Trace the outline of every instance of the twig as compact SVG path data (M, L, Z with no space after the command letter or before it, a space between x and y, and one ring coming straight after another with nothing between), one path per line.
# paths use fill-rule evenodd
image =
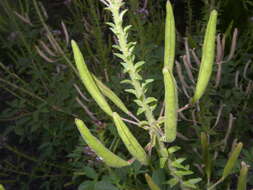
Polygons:
M236 27L233 33L232 42L232 43L229 55L226 61L227 63L229 61L233 58L235 51L237 43L238 30Z
M73 85L77 91L78 93L85 101L90 102L90 99L89 99L83 94L78 86L79 85L74 84Z
M102 122L97 119L94 114L94 113L91 112L88 108L88 107L83 104L81 100L77 97L76 96L76 100L78 103L84 110L91 119L92 119L93 123L99 126L102 126Z

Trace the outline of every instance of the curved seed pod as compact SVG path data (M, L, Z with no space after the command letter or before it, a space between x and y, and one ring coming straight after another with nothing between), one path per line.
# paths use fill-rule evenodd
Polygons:
M126 107L119 97L110 89L105 85L98 79L97 79L95 75L92 75L98 87L104 96L105 96L109 99L119 108L124 112L127 114L131 113L130 112Z
M163 71L164 78L165 92L165 118L164 122L165 128L165 141L169 142L173 142L175 140L177 131L177 116L178 102L177 89L176 82L173 76L172 72L171 72L166 68L164 68Z
M82 54L78 46L74 40L72 40L71 43L74 54L74 57L77 68L81 79L88 92L89 92L92 97L100 107L106 113L111 116L112 115L112 111L110 107L96 85L86 65Z
M153 190L160 190L159 186L158 185L154 183L153 179L146 173L145 176L146 182L147 182L150 189Z
M119 135L124 143L126 147L133 157L134 157L143 164L146 165L150 164L149 163L149 158L145 151L133 135L125 124L120 117L115 111L113 114L113 119L118 131Z
M172 71L174 63L175 53L175 32L175 23L174 19L173 10L170 1L168 0L166 6L166 14L165 33L165 41L164 60L164 67L168 67L170 71Z
M234 166L237 160L243 146L243 145L241 142L237 144L232 153L230 156L229 160L227 162L225 167L223 171L222 179L224 179L231 173Z
M240 175L238 180L237 189L238 190L246 190L247 184L247 179L248 169L248 165L246 163L242 162L241 165Z
M194 103L200 99L204 93L205 90L207 86L212 73L212 69L214 60L215 50L215 41L216 31L217 15L217 11L213 10L211 13L208 24L206 30L203 47L202 50L202 56L200 68L198 76L198 79L196 87L194 96L191 101L191 103Z
M76 119L75 118L75 122L78 129L82 137L86 142L91 149L100 157L102 158L105 163L106 164L111 167L115 167L117 168L126 166L130 165L130 163L124 160L113 153L108 149L95 137L91 134L89 130L85 125L82 120Z

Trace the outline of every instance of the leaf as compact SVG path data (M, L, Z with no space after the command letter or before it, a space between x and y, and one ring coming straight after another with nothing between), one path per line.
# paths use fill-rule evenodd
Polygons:
M185 182L195 185L193 184L196 184L202 180L201 178L194 178L192 179L191 179Z
M147 99L146 97L145 103L148 104L152 103L153 102L157 102L157 99L153 97L148 97Z
M185 165L184 167L181 163L185 160L187 160L185 158L181 158L180 160L180 158L176 160L171 163L172 166L180 169L185 169Z
M137 71L144 63L145 65L145 62L144 61L140 61L138 62L134 65L134 66Z
M189 175L193 174L193 172L189 170L185 171L179 170L175 170L177 171L173 171L177 174L175 175L182 176Z
M95 186L95 190L118 190L118 188L113 185L110 181L102 180L103 181L96 182Z
M125 89L126 92L136 95L136 91L133 89Z
M173 146L169 148L168 149L168 153L171 154L181 149L181 147L177 146Z
M173 178L171 179L165 183L168 184L169 184L171 188L178 184L179 182L180 181L176 178Z
M87 181L85 181L78 186L78 190L95 190L95 189L94 186L95 188L95 183L97 182L93 181L85 180Z
M87 166L83 168L85 169L84 170L85 176L86 176L92 179L96 179L98 176L96 172L93 168Z
M145 110L144 108L140 107L139 109L138 107L137 114L138 115L142 114Z

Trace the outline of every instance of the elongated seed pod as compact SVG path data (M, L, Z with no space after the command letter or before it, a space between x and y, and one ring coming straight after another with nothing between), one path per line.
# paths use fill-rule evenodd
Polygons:
M109 115L112 116L112 111L109 105L106 101L104 97L99 90L88 69L86 65L82 54L78 46L74 40L72 40L71 43L74 54L74 57L77 68L81 79L88 92L89 92L92 97L103 111Z
M142 146L139 143L125 124L120 117L115 111L113 114L113 119L115 124L117 128L118 133L120 137L124 143L126 147L133 157L135 158L143 164L146 165L150 164L149 163L149 158Z
M146 173L145 176L145 178L147 182L150 189L151 190L160 190L159 186L158 185L154 183L153 179Z
M210 79L212 72L213 65L215 52L215 44L217 16L217 11L214 9L211 13L208 24L206 30L203 47L202 50L202 56L200 68L198 76L198 78L194 95L190 103L194 103L200 99L204 93Z
M237 144L230 156L227 162L223 171L223 173L222 178L224 179L229 175L230 175L235 164L237 160L243 146L243 145L241 142Z
M176 36L175 31L175 23L174 19L173 10L171 4L169 0L167 0L166 9L166 14L165 33L165 41L164 60L164 67L168 67L171 72L173 69L175 54L175 40Z
M247 179L248 169L248 165L246 163L242 162L241 165L240 175L238 180L237 189L238 190L246 190L247 184Z
M205 168L204 169L208 179L210 179L211 175L211 170L212 172L211 166L212 168L212 162L211 157L209 151L209 144L207 134L203 132L201 132L201 142L202 156L203 162L205 166Z
M0 190L5 190L4 186L1 184L0 185Z
M130 163L124 160L113 153L108 149L95 137L91 134L89 130L85 125L82 120L78 119L75 119L75 122L78 129L82 137L86 142L91 149L100 157L102 158L105 163L106 164L111 167L115 167L117 168L126 166L130 165Z
M164 79L165 91L165 119L164 123L165 127L165 140L168 142L172 142L175 140L177 131L177 116L178 102L177 89L176 82L172 73L169 69L165 68L163 70Z
M119 108L124 112L127 114L131 113L130 112L126 107L119 97L110 89L105 85L98 79L97 78L95 75L92 75L98 87L104 96L105 96L109 99Z

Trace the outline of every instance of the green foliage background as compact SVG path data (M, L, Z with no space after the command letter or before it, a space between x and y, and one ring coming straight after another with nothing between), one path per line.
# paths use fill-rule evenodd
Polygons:
M90 69L97 76L124 100L129 109L134 110L135 105L128 100L132 97L124 92L125 86L118 82L126 77L123 73L118 59L112 55L111 45L115 42L112 34L105 23L110 21L110 15L104 11L102 3L94 0L80 0L70 1L65 4L61 1L36 1L20 0L16 1L0 0L0 7L0 110L0 120L1 124L0 133L0 181L7 189L89 189L93 190L148 188L143 176L145 171L138 162L126 169L111 169L104 166L96 155L92 153L80 138L78 133L74 127L74 117L78 116L84 120L103 143L112 150L125 153L114 126L90 98L82 86L73 68L73 60L69 42L66 38L61 22L65 23L69 38L78 41ZM209 91L200 105L202 111L196 115L200 123L195 124L184 120L180 121L179 131L191 140L178 142L184 151L181 156L187 156L189 162L200 164L200 157L191 150L200 148L198 135L201 130L212 136L211 152L216 152L227 131L230 112L236 118L225 150L217 161L216 171L215 175L220 176L232 143L235 138L239 139L246 144L240 159L245 160L252 167L253 152L251 139L253 135L252 124L253 109L252 104L252 91L245 97L245 91L249 82L253 80L253 74L252 63L248 65L246 79L244 74L246 64L253 56L252 15L253 3L249 0L242 0L234 2L227 0L181 1L173 2L178 31L177 46L177 60L182 62L181 56L185 52L183 36L188 38L190 48L196 48L196 52L199 56L205 26L211 9L216 8L220 14L218 28L220 33L226 33L226 44L225 55L228 55L234 28L238 26L239 32L238 42L234 58L223 65L222 79L218 88L214 90L215 76L213 76ZM158 108L162 106L161 102L163 92L161 71L163 63L163 48L165 12L165 0L153 1L149 0L145 11L141 9L144 5L144 1L128 0L126 6L129 10L126 22L133 26L130 33L130 41L137 41L136 53L137 59L147 61L142 71L143 76L155 79L150 88L149 93L158 98ZM161 169L154 169L152 177L159 186L164 189L165 172ZM211 130L221 105L225 105L216 130ZM148 138L141 131L131 128L142 143ZM84 105L97 119L91 119L85 111L83 106L76 101L77 96L81 99ZM88 100L83 100L73 85L77 84ZM42 41L52 50L51 54L42 49ZM37 45L49 59L43 58L36 49ZM250 187L253 185L252 172L250 170L248 179ZM182 102L187 102L187 97L180 91L180 98ZM235 87L235 75L239 72L238 81L239 85ZM191 118L191 112L185 112L186 118ZM176 75L177 81L180 77ZM187 83L191 84L188 78ZM240 22L245 19L245 23Z

